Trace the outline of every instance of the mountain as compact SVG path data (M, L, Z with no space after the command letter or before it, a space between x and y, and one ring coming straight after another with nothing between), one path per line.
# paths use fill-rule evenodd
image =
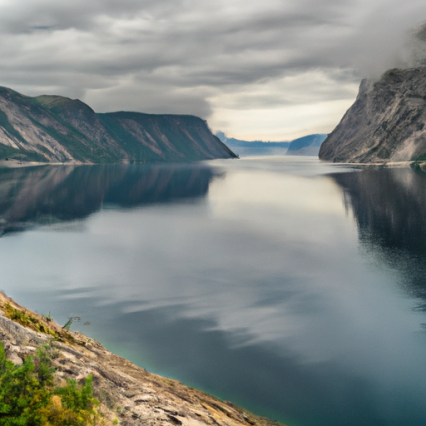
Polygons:
M406 69L393 69L386 72L378 81L362 80L356 101L346 113L338 125L322 144L319 154L320 159L337 162L382 163L390 161L417 161L426 160L426 67Z
M306 136L294 140L291 142L286 154L287 155L299 155L314 156L318 156L319 151L321 146L323 142L327 136L326 134L314 134Z
M0 159L16 159L21 161L97 163L138 162L142 163L194 161L218 158L232 158L236 155L210 132L206 122L200 118L188 115L159 115L130 112L120 112L97 114L87 105L80 101L58 96L49 96L27 97L5 87L0 87Z
M240 156L261 155L310 155L317 156L321 145L327 136L324 134L314 134L302 137L289 142L246 141L227 137L223 132L217 132L216 136Z
M233 138L228 138L224 133L219 131L215 134L222 142L228 146L240 156L263 155L284 155L286 152L291 142L276 142L254 141L246 141Z

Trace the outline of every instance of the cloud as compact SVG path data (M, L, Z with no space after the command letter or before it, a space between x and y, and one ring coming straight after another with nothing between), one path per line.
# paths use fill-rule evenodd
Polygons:
M289 0L260 0L249 2L238 0L197 1L193 0L102 0L63 2L52 0L0 0L0 55L5 58L0 65L0 83L29 95L52 93L81 98L99 111L127 109L149 112L163 112L196 114L208 119L225 114L220 105L233 103L234 112L258 109L259 129L265 127L268 111L292 104L299 107L309 102L310 94L314 98L310 105L315 105L324 91L320 104L345 101L348 108L356 94L356 86L362 76L377 76L389 67L406 63L410 55L407 46L409 29L419 25L426 16L426 3L415 0L401 2L394 0L303 0L296 3ZM291 91L283 93L283 81L311 74L330 80L323 89L310 84L284 88ZM226 130L236 136L243 133L243 121L236 127L230 122ZM286 126L274 127L274 133L286 138ZM341 119L333 114L333 120L324 121L322 128ZM306 123L303 128L319 129Z

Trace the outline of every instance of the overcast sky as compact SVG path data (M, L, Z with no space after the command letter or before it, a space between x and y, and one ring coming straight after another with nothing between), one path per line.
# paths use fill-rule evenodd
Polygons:
M360 79L365 76L378 76L389 67L403 65L408 57L407 41L410 30L426 20L426 0L150 0L0 0L0 85L7 86L27 95L56 94L82 99L98 112L129 110L153 113L171 113L194 114L207 119L213 131L222 130L229 136L245 139L288 140L310 133L327 133L333 129L356 96Z

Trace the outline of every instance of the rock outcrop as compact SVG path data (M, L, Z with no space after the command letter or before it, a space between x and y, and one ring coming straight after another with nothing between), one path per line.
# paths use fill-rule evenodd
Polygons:
M105 425L118 424L124 426L152 425L217 426L281 426L277 422L252 414L236 406L230 402L224 402L205 393L185 386L179 382L153 374L108 351L99 343L79 333L66 331L52 320L25 309L0 292L0 340L4 345L8 359L16 364L22 364L24 358L35 354L37 347L49 342L55 353L52 361L55 369L55 381L59 384L69 378L84 382L84 378L93 374L94 395L100 402L99 409ZM27 323L25 327L18 322ZM17 317L13 321L10 317Z
M346 113L339 124L323 143L319 153L319 159L337 162L366 163L380 163L406 161L421 161L426 159L426 67L406 69L393 69L386 72L379 81L363 80L356 101Z
M87 105L80 101L58 96L49 96L27 97L7 88L0 87L0 159L16 159L22 161L51 162L98 163L135 162L141 163L194 161L218 158L232 158L236 155L210 132L206 122L200 118L188 115L157 115L132 112L121 112L97 114Z

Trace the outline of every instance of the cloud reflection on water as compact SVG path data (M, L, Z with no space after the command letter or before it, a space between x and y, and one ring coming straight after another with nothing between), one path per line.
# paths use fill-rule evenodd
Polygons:
M249 160L211 166L226 171L222 179L215 179L211 170L195 202L187 203L178 198L167 204L144 203L131 209L105 209L85 219L83 232L63 232L62 227L38 229L0 240L2 286L13 291L24 305L26 296L39 306L56 305L59 318L71 309L93 324L92 330L112 346L129 350L132 359L166 373L279 417L302 425L400 425L407 421L412 425L420 425L426 416L424 405L426 387L421 379L426 374L424 336L419 333L425 314L411 310L419 301L403 291L399 285L404 276L404 269L364 257L358 243L359 219L364 213L368 224L375 224L375 207L380 214L378 223L394 222L396 213L391 209L393 193L379 190L396 186L392 180L381 181L367 171L324 176L333 166L302 160ZM352 195L342 204L342 187ZM384 198L376 207L377 189ZM116 195L128 200L128 194L116 190ZM402 193L415 200L417 192L408 194L405 188Z

